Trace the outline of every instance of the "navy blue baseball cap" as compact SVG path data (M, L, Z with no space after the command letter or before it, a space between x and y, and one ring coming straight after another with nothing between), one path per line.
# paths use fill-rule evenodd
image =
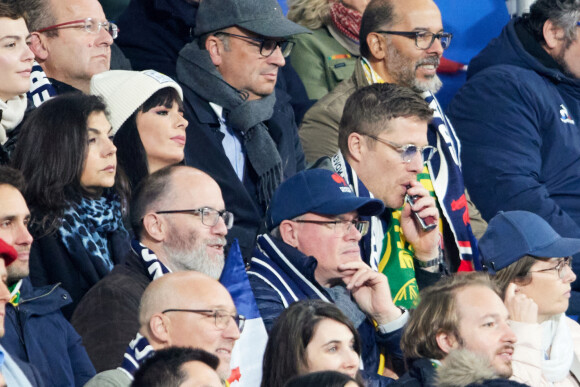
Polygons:
M324 215L340 215L353 211L357 211L359 215L364 216L378 215L385 209L382 200L365 197L359 197L354 194L350 187L340 175L329 170L319 169L310 169L298 173L281 184L275 192L266 213L266 225L269 231L276 227L284 220L291 219L309 212Z
M561 237L545 220L536 214L525 211L500 211L491 220L485 233L479 241L479 248L482 264L489 273L493 274L515 262L527 255L539 258L566 257L580 252L580 239L568 238Z

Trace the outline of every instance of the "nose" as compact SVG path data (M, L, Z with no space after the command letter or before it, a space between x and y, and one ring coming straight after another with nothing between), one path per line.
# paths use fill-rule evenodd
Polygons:
M34 59L35 58L34 53L33 53L28 45L25 45L25 47L23 51L22 60L24 62L28 62L28 61L32 62Z
M29 246L33 243L33 238L28 229L28 228L27 224L23 223L21 223L18 227L14 240L14 245L23 246Z
M113 43L113 39L110 33L106 28L102 27L98 33L97 36L97 40L96 45L102 45L111 46Z
M103 144L103 149L102 153L103 157L108 157L115 154L117 149L112 140L113 139L111 139L107 137L105 141L106 141L104 145Z
M408 164L408 168L407 168L410 172L419 173L423 170L424 163L423 162L423 155L418 150L416 153Z
M211 232L218 235L223 236L227 235L228 230L225 223L224 219L221 217L219 217L218 222L211 228Z
M268 63L276 65L278 67L283 67L285 64L285 59L282 53L280 46L277 46L273 53L266 59Z
M564 270L565 270L565 274L563 278L561 279L566 283L571 283L575 281L577 277L573 270L571 265L564 265L563 271Z
M360 360L358 354L352 348L348 348L345 352L343 356L341 368L347 372L345 373L350 373L354 370L358 369L359 367Z
M176 127L185 129L188 125L188 121L186 120L182 114L177 113Z
M504 321L502 324L502 339L501 337L502 342L507 343L515 344L517 340L517 338L515 334L507 322L508 321Z
M235 340L238 340L240 336L240 332L238 327L233 317L229 320L229 323L225 329L224 329L222 334L224 338Z
M0 280L0 302L4 304L10 301L11 295L9 290L4 282Z
M354 224L350 224L349 227L348 231L345 233L345 237L347 241L354 240L358 242L362 238L362 234L360 232L356 227ZM337 226L339 225L338 223Z
M425 51L430 54L435 54L440 58L442 55L444 50L442 46L441 42L439 38L435 38L431 46L426 50Z

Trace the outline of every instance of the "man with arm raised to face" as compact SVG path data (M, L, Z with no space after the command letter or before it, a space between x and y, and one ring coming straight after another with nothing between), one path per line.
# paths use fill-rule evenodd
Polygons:
M383 136L365 137L364 142L371 152L400 152L408 145L430 145L438 151L413 173L435 199L439 209L441 222L439 228L443 238L442 248L445 260L451 271L463 270L468 271L480 268L475 237L471 225L471 218L479 216L477 210L471 206L464 186L460 160L460 146L450 121L446 118L434 95L442 87L436 71L444 50L451 43L451 34L444 31L439 9L433 0L371 0L363 15L360 34L361 57L356 64L354 74L315 104L306 114L299 132L307 160L319 167L332 169L340 173L358 195L373 195L384 201L391 210L389 222L391 230L384 229L383 236L374 228L372 241L362 240L367 246L363 259L374 268L388 275L399 275L401 267L410 273L400 278L403 284L413 280L413 272L417 272L425 267L436 268L440 262L421 259L412 262L414 246L406 240L407 236L392 227L401 220L399 209L402 204L383 196L384 187L392 184L393 178L389 173L373 173L359 176L361 163L352 164L352 153L347 153L346 139L350 133L345 133L339 147L340 123L347 100L355 91L372 84L388 83L410 88L428 103L433 112L427 127L426 142L417 143L415 138L402 136L388 149ZM413 289L400 287L393 294L398 304L410 307L417 299L417 286ZM485 231L485 222L478 222L479 236Z

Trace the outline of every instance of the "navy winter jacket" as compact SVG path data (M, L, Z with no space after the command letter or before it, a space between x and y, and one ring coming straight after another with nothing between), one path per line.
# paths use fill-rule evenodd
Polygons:
M521 23L521 19L514 19L506 26L500 36L492 41L469 65L468 80L452 101L448 114L462 143L462 159L465 183L472 199L487 221L500 210L525 210L536 213L548 221L555 230L563 236L580 238L580 80L567 76L557 69L547 67L525 49L517 34L515 23Z
M58 285L39 288L33 288L29 279L24 278L20 290L20 302L17 308L10 303L6 305L5 334L0 342L14 358L30 364L38 370L45 385L50 386L82 386L96 374L95 370L81 342L80 337L69 322L63 316L60 309L71 302L70 295Z

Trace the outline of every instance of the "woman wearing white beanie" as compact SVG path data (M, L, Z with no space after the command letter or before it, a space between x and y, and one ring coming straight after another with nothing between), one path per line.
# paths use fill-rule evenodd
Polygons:
M114 143L118 149L117 154L119 165L128 176L132 189L136 186L142 178L166 166L181 162L184 157L187 121L183 116L182 100L183 96L181 87L169 77L153 70L138 71L112 70L93 76L91 83L91 93L102 97L108 107L114 135Z

